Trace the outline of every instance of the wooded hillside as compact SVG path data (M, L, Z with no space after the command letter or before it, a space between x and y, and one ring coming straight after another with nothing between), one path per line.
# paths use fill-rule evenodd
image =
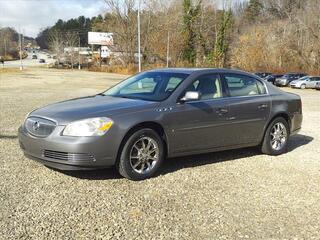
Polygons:
M211 0L143 0L141 4L141 45L144 65L155 64L165 66L168 51L170 59L170 66L227 67L239 68L249 71L271 71L275 72L302 71L312 73L320 73L320 0L270 0L228 1L218 4ZM48 47L50 32L58 31L64 35L68 32L79 32L81 39L81 44L87 45L86 31L102 31L114 33L114 41L118 50L127 53L124 64L133 64L135 60L134 55L137 51L137 1L133 0L105 0L106 8L105 14L89 19L82 17L65 22L60 19L53 27L46 29L38 36L38 44L43 47Z

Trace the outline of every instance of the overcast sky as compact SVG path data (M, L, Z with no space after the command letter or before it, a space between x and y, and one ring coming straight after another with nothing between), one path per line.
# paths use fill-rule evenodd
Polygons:
M83 15L87 17L91 17L103 12L105 8L105 4L103 0L0 0L0 27L5 27L9 26L19 30L19 26L23 30L27 36L36 37L42 27L43 28L53 25L58 19L66 20Z

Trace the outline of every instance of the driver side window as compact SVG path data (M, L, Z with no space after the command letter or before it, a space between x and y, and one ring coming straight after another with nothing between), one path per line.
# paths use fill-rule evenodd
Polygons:
M206 100L219 98L223 97L221 83L218 75L212 74L214 75L205 75L201 76L196 80L187 88L185 92L190 91L196 91L200 93L200 99L202 100Z

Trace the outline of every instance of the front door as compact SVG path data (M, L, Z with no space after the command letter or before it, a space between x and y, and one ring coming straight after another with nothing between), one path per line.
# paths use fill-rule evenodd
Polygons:
M165 115L165 121L169 127L168 131L169 137L170 155L177 155L186 154L192 152L203 151L214 148L220 147L225 145L225 140L224 133L229 111L227 99L223 98L223 92L219 74L212 74L210 75L203 75L196 79L184 92L189 91L198 91L201 97L199 100L182 103L177 103L173 109Z

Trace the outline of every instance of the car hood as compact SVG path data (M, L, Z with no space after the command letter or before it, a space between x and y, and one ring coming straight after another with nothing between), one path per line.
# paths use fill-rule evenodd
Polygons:
M138 111L142 109L151 108L156 106L160 103L149 101L116 97L95 95L97 96L93 96L78 98L56 103L48 105L42 108L37 109L28 116L35 116L42 117L54 120L60 125L64 125L77 120L94 117L100 117L104 116L112 118L113 115L117 115L125 113L128 113L128 111Z

